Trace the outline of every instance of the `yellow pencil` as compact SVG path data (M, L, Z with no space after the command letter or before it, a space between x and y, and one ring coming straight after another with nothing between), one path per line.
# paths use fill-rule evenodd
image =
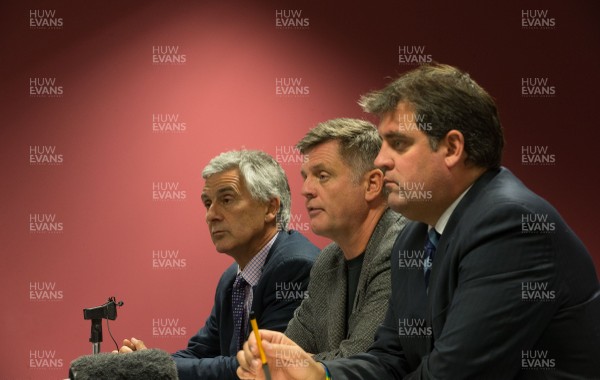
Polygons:
M258 330L258 326L256 320L255 314L252 310L250 313L250 321L253 331L255 335L259 352L263 366L263 370L265 375L266 380L271 380L271 376L268 365L266 357L262 345L262 341Z

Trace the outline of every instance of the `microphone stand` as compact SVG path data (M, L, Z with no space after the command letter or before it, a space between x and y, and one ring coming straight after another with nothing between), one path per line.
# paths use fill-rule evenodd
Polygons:
M93 354L100 354L100 345L102 341L102 319L92 319L91 326L91 336L89 340L92 344Z
M117 316L117 306L123 306L123 301L116 302L115 297L109 297L108 302L103 305L91 308L83 309L85 320L91 320L91 335L89 340L92 344L93 355L100 353L100 344L102 341L102 319L115 320Z

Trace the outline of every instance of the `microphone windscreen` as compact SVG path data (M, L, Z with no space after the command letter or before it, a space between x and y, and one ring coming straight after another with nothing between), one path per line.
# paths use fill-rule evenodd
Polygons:
M72 380L112 380L116 379L123 380L137 379L158 380L177 380L178 378L176 365L170 354L162 350L156 349L148 349L146 350L136 351L129 353L104 353L82 356L71 362L69 377Z

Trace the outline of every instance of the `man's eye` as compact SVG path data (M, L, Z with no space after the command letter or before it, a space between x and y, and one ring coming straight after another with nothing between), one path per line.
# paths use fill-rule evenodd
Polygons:
M392 144L393 149L398 150L403 150L405 147L406 146L405 141L401 140L394 140L396 141L392 141L391 146Z

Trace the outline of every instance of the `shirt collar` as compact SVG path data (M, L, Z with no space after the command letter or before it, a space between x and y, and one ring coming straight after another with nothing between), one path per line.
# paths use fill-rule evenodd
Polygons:
M255 287L259 280L262 273L262 269L266 260L267 256L277 237L279 233L276 233L273 237L249 262L244 268L243 270L240 270L239 264L237 273L241 275L247 283Z
M458 204L470 189L473 186L471 185L448 207L440 217L435 225L435 229L440 235L444 233L443 232L448 222L450 217Z

